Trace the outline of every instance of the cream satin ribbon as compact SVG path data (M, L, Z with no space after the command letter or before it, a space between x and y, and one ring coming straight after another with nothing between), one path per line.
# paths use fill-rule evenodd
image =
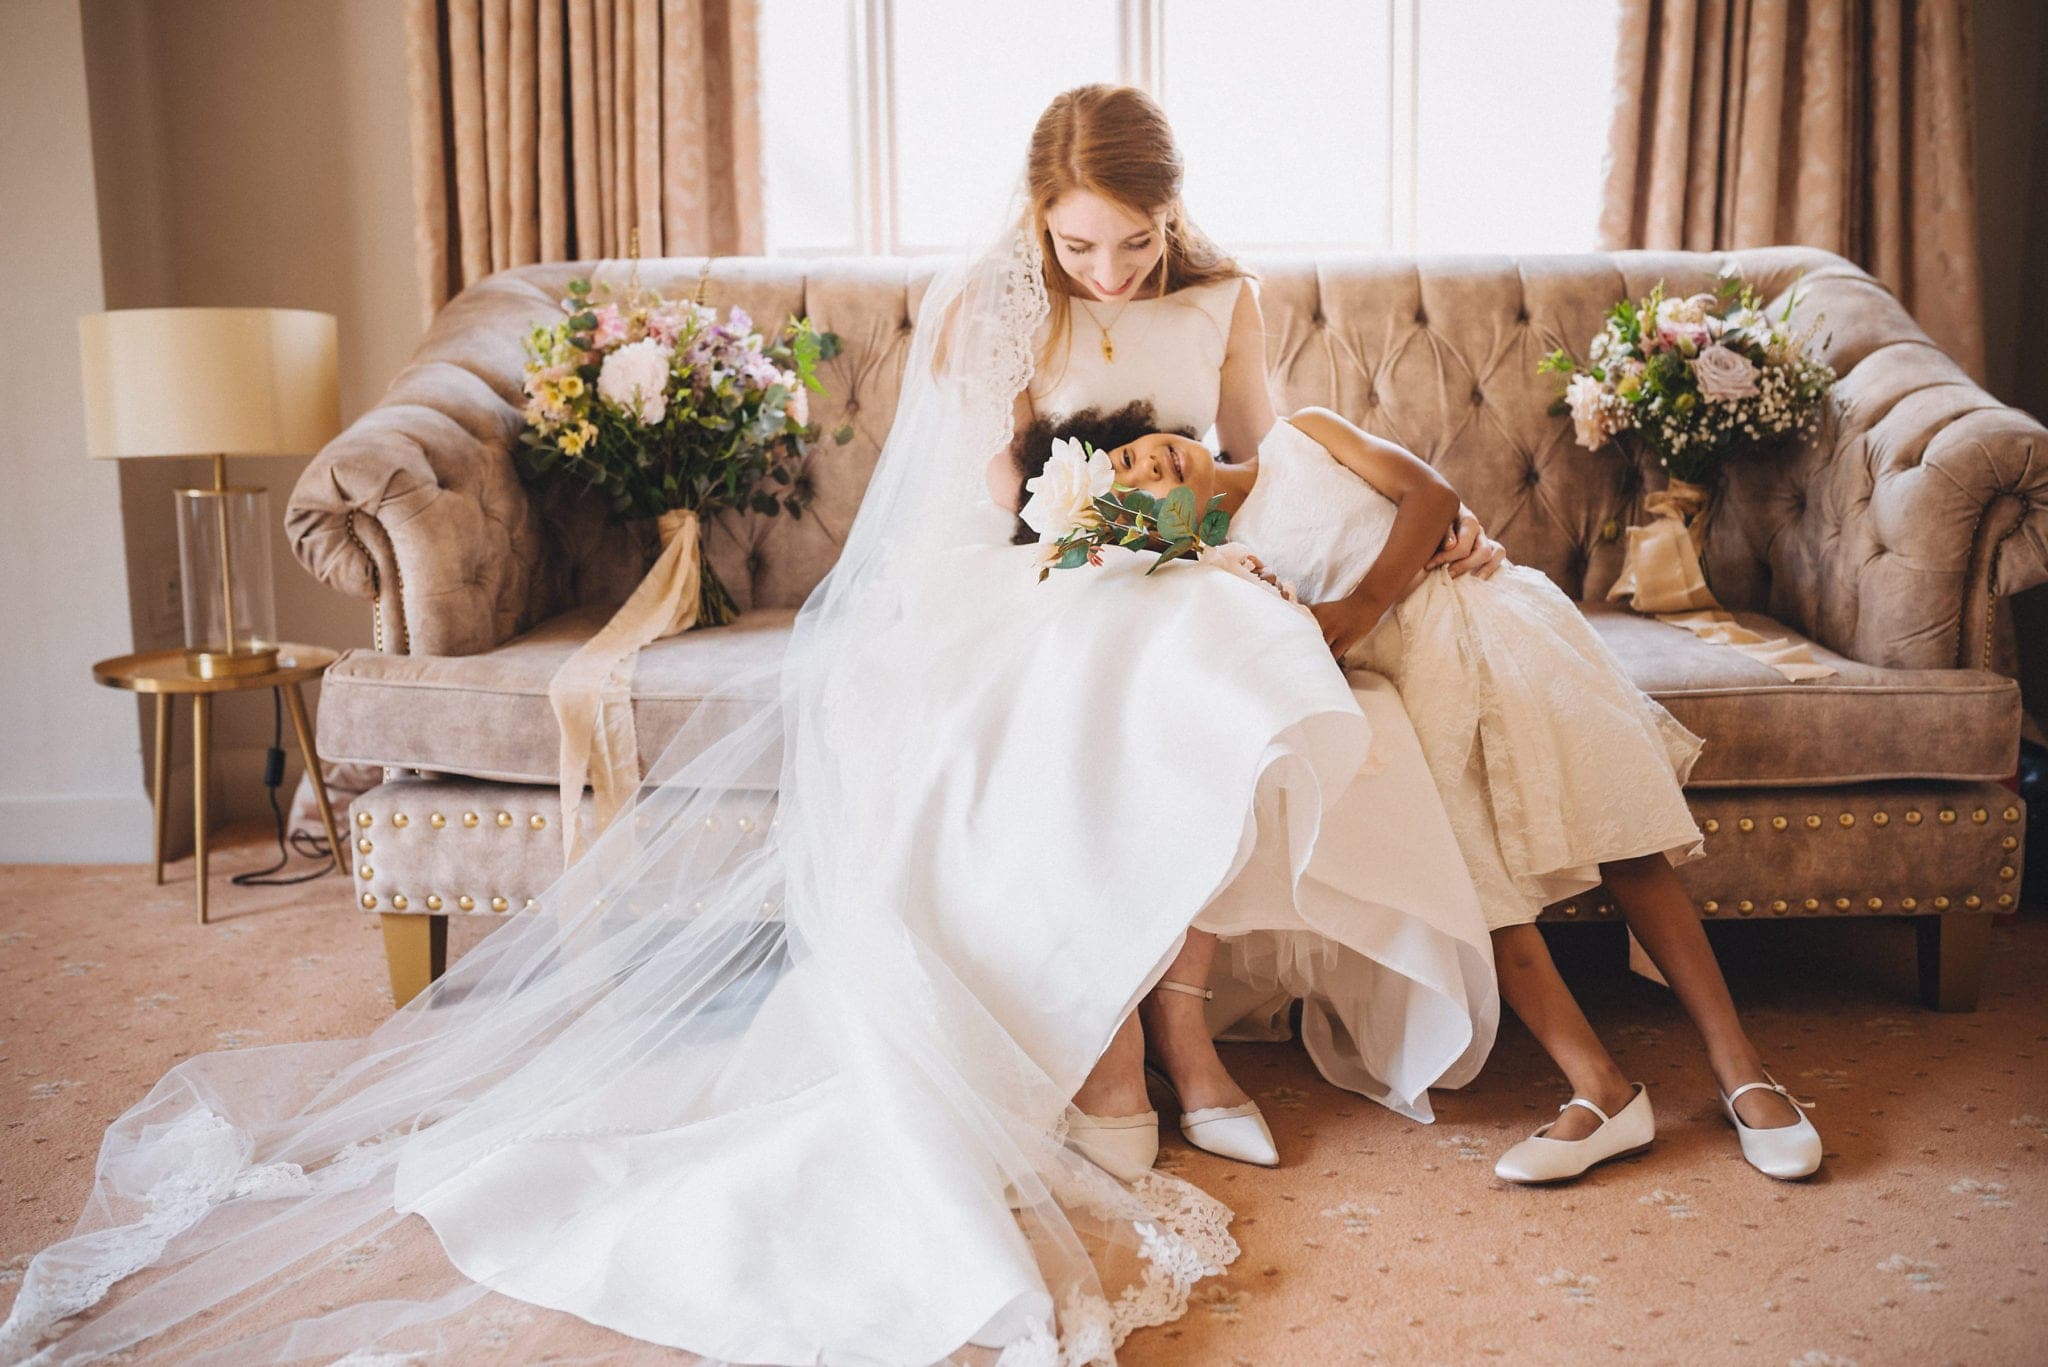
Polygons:
M1627 530L1627 551L1621 574L1607 595L1610 600L1631 599L1631 609L1691 632L1706 641L1729 646L1770 667L1792 682L1832 677L1838 671L1815 660L1809 646L1783 638L1770 639L1746 628L1722 608L1707 585L1699 556L1703 525L1699 518L1709 502L1706 489L1674 478L1667 489L1647 496L1643 503L1652 520Z
M559 777L565 864L573 864L584 846L577 818L586 781L593 792L593 840L637 791L641 778L630 695L632 674L639 650L650 642L684 632L696 622L700 601L699 519L694 511L678 509L663 514L656 523L662 549L651 570L613 617L560 667L550 681L548 695L560 728Z

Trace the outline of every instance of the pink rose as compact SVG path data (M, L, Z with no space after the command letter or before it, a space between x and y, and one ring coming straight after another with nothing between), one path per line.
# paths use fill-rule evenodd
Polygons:
M1702 397L1713 401L1730 402L1755 396L1758 391L1756 367L1746 357L1726 346L1714 345L1704 350L1690 363Z
M608 304L595 309L596 323L592 344L593 348L600 349L624 341L627 335L627 324L616 304Z

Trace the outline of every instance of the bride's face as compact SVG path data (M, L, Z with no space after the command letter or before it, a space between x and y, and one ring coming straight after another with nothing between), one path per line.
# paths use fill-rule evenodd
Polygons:
M1209 499L1218 492L1214 456L1202 442L1172 433L1158 431L1108 452L1117 483L1164 499L1176 488L1185 486L1194 493L1198 507L1206 507Z
M1070 190L1044 214L1059 264L1080 287L1097 299L1106 301L1132 298L1158 264L1164 251L1164 236L1153 216L1139 215L1089 190Z

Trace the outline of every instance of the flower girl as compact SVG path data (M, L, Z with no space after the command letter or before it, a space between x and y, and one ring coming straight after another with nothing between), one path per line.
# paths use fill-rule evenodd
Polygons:
M1627 1078L1600 1042L1556 969L1534 922L1544 905L1603 882L1700 1031L1720 1090L1720 1102L1750 1164L1778 1179L1808 1177L1822 1161L1821 1139L1796 1102L1770 1077L1741 1025L1697 914L1671 866L1700 852L1700 836L1680 791L1702 742L1632 684L1571 601L1541 573L1511 564L1489 577L1423 571L1432 542L1393 536L1396 491L1442 480L1421 460L1320 408L1275 424L1252 463L1218 464L1201 442L1170 432L1117 433L1109 453L1117 483L1162 497L1187 484L1201 507L1217 494L1232 517L1231 539L1247 546L1313 610L1340 661L1391 679L1415 726L1491 930L1501 993L1562 1070L1574 1091L1557 1120L1502 1154L1495 1171L1507 1181L1558 1182L1652 1143L1655 1126L1646 1087Z

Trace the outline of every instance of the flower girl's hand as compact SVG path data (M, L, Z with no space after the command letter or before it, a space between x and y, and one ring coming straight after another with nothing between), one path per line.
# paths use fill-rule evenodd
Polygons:
M1488 536L1474 513L1461 504L1457 520L1447 532L1438 552L1427 563L1426 568L1448 567L1454 578L1473 573L1482 579L1491 578L1505 562L1505 548Z
M1385 614L1388 605L1377 600L1353 594L1344 598L1316 604L1311 607L1333 656L1340 660L1358 643L1371 633Z

